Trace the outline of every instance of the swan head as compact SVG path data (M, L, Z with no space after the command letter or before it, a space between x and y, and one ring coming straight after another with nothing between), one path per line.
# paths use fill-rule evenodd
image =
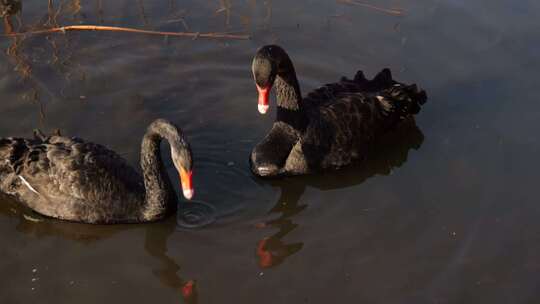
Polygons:
M194 192L192 180L193 172L193 163L192 152L189 144L181 129L174 124L167 120L160 118L152 122L148 127L143 142L143 150L147 142L153 143L153 145L159 145L160 140L164 139L168 142L171 150L171 156L173 164L179 174L182 191L185 198L189 200L193 198Z
M256 54L252 62L252 71L258 92L258 109L261 114L265 114L268 110L269 106L269 94L277 75L279 63L279 57L274 54L278 49L281 50L278 46L264 46Z
M193 165L191 149L187 143L188 142L180 141L179 144L171 145L171 155L173 163L179 174L182 191L183 194L186 199L191 200L194 195L194 191L192 179L193 173Z

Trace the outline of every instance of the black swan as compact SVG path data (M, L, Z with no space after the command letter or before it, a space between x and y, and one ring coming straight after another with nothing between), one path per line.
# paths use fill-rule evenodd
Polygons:
M15 197L22 204L43 215L64 220L96 224L135 223L159 220L176 210L177 201L175 193L160 156L160 141L165 138L170 145L173 164L179 173L184 196L190 200L194 193L192 185L192 155L190 147L180 129L164 119L157 119L149 125L142 141L140 163L143 173L143 178L117 154L101 145L83 141L78 138L68 138L56 135L46 137L40 131L35 131L35 139L15 138L0 138L0 191Z
M365 158L372 142L387 132L397 127L400 122L417 114L427 98L426 94L415 85L406 85L393 80L390 70L384 68L373 80L367 80L359 70L352 81L344 77L339 82L325 85L302 98L294 67L288 55L281 47L274 45L267 45L258 50L252 62L252 71L259 95L258 108L263 115L269 109L269 92L274 86L277 97L277 116L272 128L266 136L253 150L250 157L251 169L255 175L269 177L273 176L306 174L323 169L336 169Z

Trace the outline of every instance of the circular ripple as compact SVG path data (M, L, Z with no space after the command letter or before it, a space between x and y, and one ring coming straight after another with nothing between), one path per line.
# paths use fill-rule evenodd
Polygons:
M177 217L177 226L181 228L193 229L194 228L200 228L212 224L216 219L216 208L213 206L207 203L199 201L192 201L188 202L183 202L180 206L178 210Z

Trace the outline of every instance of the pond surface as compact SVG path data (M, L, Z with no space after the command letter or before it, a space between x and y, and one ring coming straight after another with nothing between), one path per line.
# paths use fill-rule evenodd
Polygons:
M30 136L35 127L108 145L138 168L140 140L148 123L161 116L181 126L191 142L195 157L196 199L215 205L221 218L211 226L195 230L178 229L174 216L163 222L143 225L95 226L61 222L38 216L4 195L0 199L0 298L2 303L482 303L538 303L540 299L540 207L538 195L540 139L539 135L540 101L538 92L540 1L384 0L362 1L224 1L142 1L25 1L20 12L3 18L4 31L29 31L57 25L95 24L164 31L219 32L247 33L251 40L181 38L110 32L71 32L0 39L0 136ZM256 92L250 73L251 58L258 47L275 42L286 48L294 61L304 93L362 69L369 78L386 66L392 69L396 80L417 83L428 92L429 100L413 125L391 135L365 164L334 173L276 180L259 180L250 174L247 161L250 150L270 129L276 111L262 117L257 111ZM194 279L198 298L182 299L182 285ZM167 161L172 176L173 165Z

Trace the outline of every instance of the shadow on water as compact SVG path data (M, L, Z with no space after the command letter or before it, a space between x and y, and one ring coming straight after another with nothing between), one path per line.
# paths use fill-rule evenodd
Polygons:
M399 129L387 135L377 142L369 153L367 160L361 164L351 166L338 171L325 173L270 181L270 184L281 189L281 194L274 207L270 210L268 214L278 214L277 218L257 224L257 228L277 228L278 232L262 239L257 243L256 253L259 258L259 267L268 268L277 266L290 256L300 251L303 246L302 242L287 243L283 241L284 237L298 227L293 218L307 208L308 204L301 204L300 201L307 187L312 187L324 191L349 187L361 184L371 177L378 175L390 175L394 169L402 166L407 160L408 154L411 149L418 150L423 143L424 135L413 120L408 120L401 125Z
M168 253L167 240L177 229L176 217L172 216L161 222L138 225L92 225L67 222L48 218L40 215L25 207L20 205L10 197L0 193L0 215L19 220L15 230L19 232L36 238L57 237L88 245L111 237L116 234L131 230L144 228L145 234L144 249L150 255L160 261L161 265L151 271L163 286L179 291L182 295L186 303L195 304L198 297L194 280L184 279L178 274L181 267Z

